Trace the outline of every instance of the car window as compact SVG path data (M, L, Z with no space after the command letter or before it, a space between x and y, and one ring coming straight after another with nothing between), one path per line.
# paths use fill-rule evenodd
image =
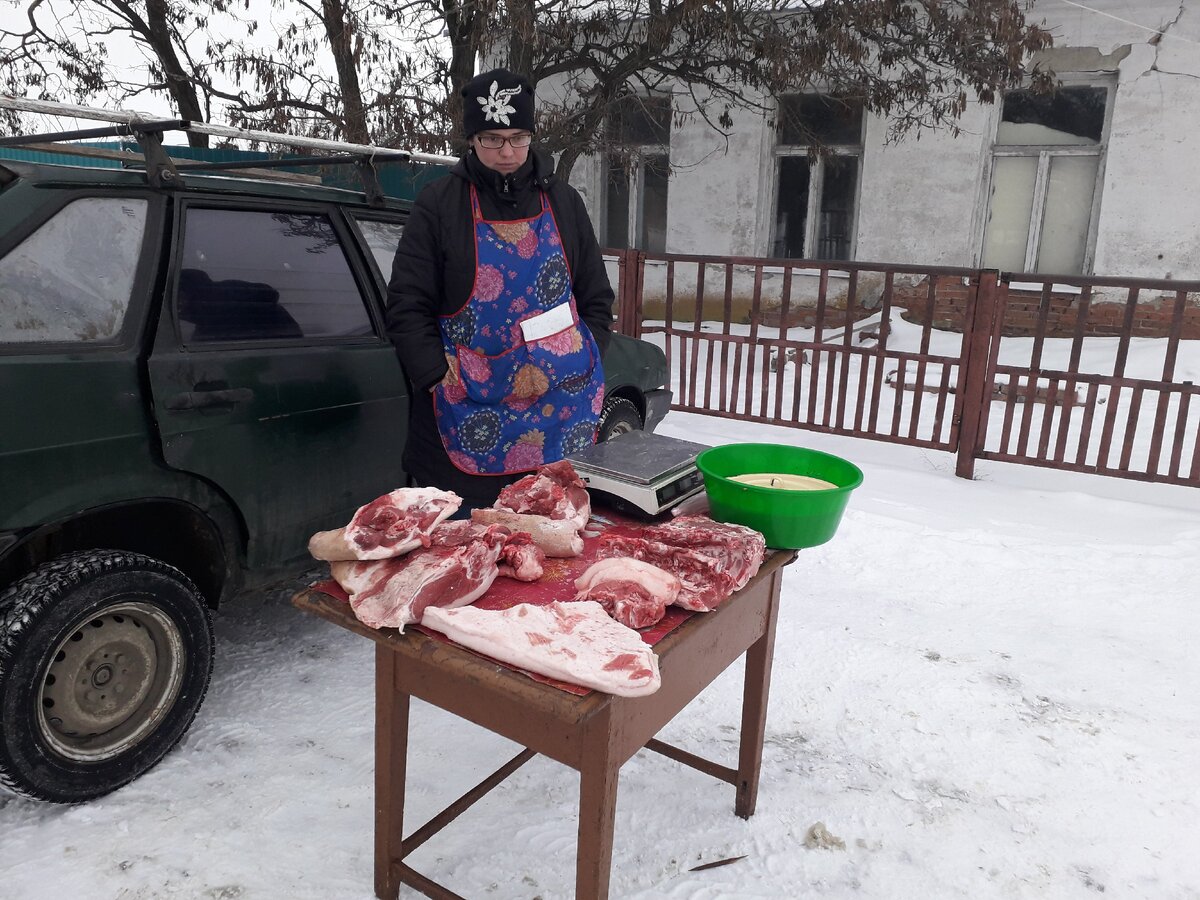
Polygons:
M190 207L187 211L176 302L185 341L192 344L219 341L275 340L349 337L373 334L366 305L337 234L327 216L321 214Z
M403 223L355 218L384 282L390 279L393 261L403 230Z
M101 342L115 338L121 330L130 301L148 210L147 200L128 198L84 198L71 202L0 259L0 343L73 342Z

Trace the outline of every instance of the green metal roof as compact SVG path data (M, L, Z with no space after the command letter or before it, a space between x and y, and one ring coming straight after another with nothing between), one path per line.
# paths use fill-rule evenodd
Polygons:
M412 201L423 187L448 172L446 167L424 163L391 162L378 164L377 170L381 187L388 197ZM0 158L39 164L115 169L125 168L120 161L49 152L16 147L0 147ZM245 162L250 167L256 161L284 158L279 154L230 148L197 148L185 145L164 145L163 149L172 157L217 162ZM321 177L324 185L362 192L362 186L353 166L296 166L287 170ZM128 142L92 142L76 146L110 150L138 151L137 143Z

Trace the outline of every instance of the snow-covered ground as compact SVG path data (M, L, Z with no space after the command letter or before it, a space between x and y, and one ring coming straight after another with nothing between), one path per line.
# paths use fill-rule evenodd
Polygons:
M758 809L748 822L733 816L733 788L649 752L639 754L622 769L611 895L622 898L1155 898L1200 898L1200 656L1192 647L1200 628L1200 492L981 462L976 482L956 479L948 454L672 412L661 432L707 443L758 439L803 444L852 458L867 474L832 543L802 552L785 579ZM218 663L211 690L192 732L153 772L109 797L78 807L40 805L0 792L0 898L156 899L372 898L372 644L290 607L285 590L245 596L218 619ZM577 775L556 763L537 758L412 857L413 865L468 898L564 898L572 896ZM508 742L421 703L414 706L407 821L418 825L516 751ZM734 762L742 668L734 666L667 727L665 740ZM832 835L823 843L804 839L818 822ZM697 864L744 856L726 866L690 872Z

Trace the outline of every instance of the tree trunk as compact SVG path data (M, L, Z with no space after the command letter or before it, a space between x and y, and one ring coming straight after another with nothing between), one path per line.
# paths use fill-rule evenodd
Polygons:
M460 145L463 139L462 130L463 110L461 90L474 75L474 61L479 49L477 20L480 13L474 0L443 0L442 9L451 44L451 57L448 68L447 115L450 122L452 143Z
M507 66L510 70L532 78L534 52L537 39L535 14L533 0L507 0L506 4L508 9L510 34Z
M555 174L558 179L565 182L569 181L569 178L574 166L580 155L580 145L576 144L573 144L563 149L558 158L555 169Z
M329 40L342 97L342 138L350 143L371 144L371 138L365 111L353 44L355 35L346 18L344 3L340 0L322 0L322 21Z
M147 41L162 66L168 90L182 119L204 121L203 111L192 79L184 69L176 53L167 18L167 0L146 0ZM191 147L205 148L209 147L209 135L187 132L188 142Z

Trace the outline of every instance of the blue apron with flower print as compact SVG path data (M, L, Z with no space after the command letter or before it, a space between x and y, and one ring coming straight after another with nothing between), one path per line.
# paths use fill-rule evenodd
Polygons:
M498 475L525 472L568 455L594 443L604 399L604 378L598 346L588 328L579 318L561 238L545 193L540 191L541 213L530 220L484 221L476 191L472 185L471 198L476 256L475 280L468 302L453 314L439 318L439 328L450 371L433 392L439 434L453 464L471 474Z

